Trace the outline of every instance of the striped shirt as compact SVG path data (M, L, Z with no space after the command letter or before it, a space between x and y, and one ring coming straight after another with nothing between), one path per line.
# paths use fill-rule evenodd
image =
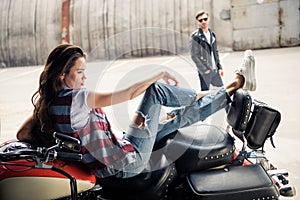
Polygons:
M53 120L54 128L57 132L64 133L80 139L82 147L83 161L93 172L93 173L99 177L105 177L113 175L122 170L127 165L135 161L136 155L132 144L125 140L119 138L113 133L109 122L104 112L101 108L89 109L85 102L89 91L85 89L73 90L67 88L60 92L53 105L49 108L50 114Z

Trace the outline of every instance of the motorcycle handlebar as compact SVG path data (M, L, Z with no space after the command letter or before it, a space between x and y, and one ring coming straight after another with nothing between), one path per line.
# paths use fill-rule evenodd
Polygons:
M65 152L57 152L56 157L58 159L66 161L75 161L77 162L82 160L82 154L73 153Z
M46 156L48 155L50 159L50 160L57 159L63 160L66 161L74 161L79 162L77 161L82 161L82 154L66 152L58 152L54 151L53 153L47 154L45 154L40 152L36 150L31 150L25 149L27 150L20 150L9 152L0 152L0 161L11 161L21 159L28 159L36 157L38 157L46 159Z
M0 153L0 160L3 161L10 161L14 160L23 159L31 158L38 153L37 152L36 150L19 150L19 151Z

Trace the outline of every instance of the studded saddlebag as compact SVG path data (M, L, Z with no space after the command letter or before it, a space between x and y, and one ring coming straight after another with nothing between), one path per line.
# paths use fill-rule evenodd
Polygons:
M252 99L250 95L246 90L240 89L234 93L231 105L230 105L227 117L227 120L233 129L233 131L243 132L246 130L247 124L248 121L250 116L252 103Z
M281 115L280 112L275 109L271 107L265 103L255 100L253 102L253 110L249 121L245 132L245 136L247 140L248 144L248 146L252 149L257 149L263 146L266 140L267 140L270 136L272 145L274 146L272 138L279 124L281 119Z
M277 199L279 195L278 191L276 187L270 178L261 165L249 165L247 166L234 166L227 168L215 169L203 171L192 173L187 176L187 182L191 189L191 191L185 196L189 196L188 199L215 200L238 200Z

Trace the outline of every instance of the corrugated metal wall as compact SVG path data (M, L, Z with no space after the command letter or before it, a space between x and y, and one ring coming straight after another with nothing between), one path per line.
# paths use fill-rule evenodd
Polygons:
M0 60L1 66L17 66L36 65L43 64L50 50L58 44L62 42L69 42L81 46L88 52L92 52L97 58L112 59L120 57L136 56L161 55L188 51L188 37L195 28L195 24L193 16L196 11L203 8L209 8L210 1L204 0L93 0L1 0L0 5L1 14L0 23Z
M61 6L61 0L1 0L0 5L1 14L0 19L0 64L2 67L7 66L20 66L35 65L44 63L45 57L49 52L50 49L60 42Z
M265 48L283 46L292 46L299 45L299 0L251 0L247 1L241 0L205 0L1 0L0 5L1 14L0 19L0 67L36 65L43 64L50 50L60 43L67 42L82 46L90 55L91 59L114 59L122 57L139 57L155 55L176 54L189 51L189 36L195 29L197 25L194 19L194 14L201 9L207 10L212 18L211 25L218 37L219 43L219 48L239 50L250 48ZM229 16L224 17L224 13Z
M72 31L72 42L81 46L85 49L93 52L93 54L101 58L113 59L119 57L137 56L139 57L151 55L185 52L189 49L188 38L191 33L196 27L194 19L194 14L199 10L205 8L209 8L211 2L203 0L153 0L149 1L139 0L89 0L87 1L75 1L72 12L73 16Z

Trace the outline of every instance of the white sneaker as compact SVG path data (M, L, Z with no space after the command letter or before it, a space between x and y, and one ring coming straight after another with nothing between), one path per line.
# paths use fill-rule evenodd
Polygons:
M255 69L255 61L252 50L246 50L244 53L244 59L242 64L238 68L236 71L236 73L243 76L245 80L245 82L243 88L243 89L251 91L255 91L256 90L256 86Z

